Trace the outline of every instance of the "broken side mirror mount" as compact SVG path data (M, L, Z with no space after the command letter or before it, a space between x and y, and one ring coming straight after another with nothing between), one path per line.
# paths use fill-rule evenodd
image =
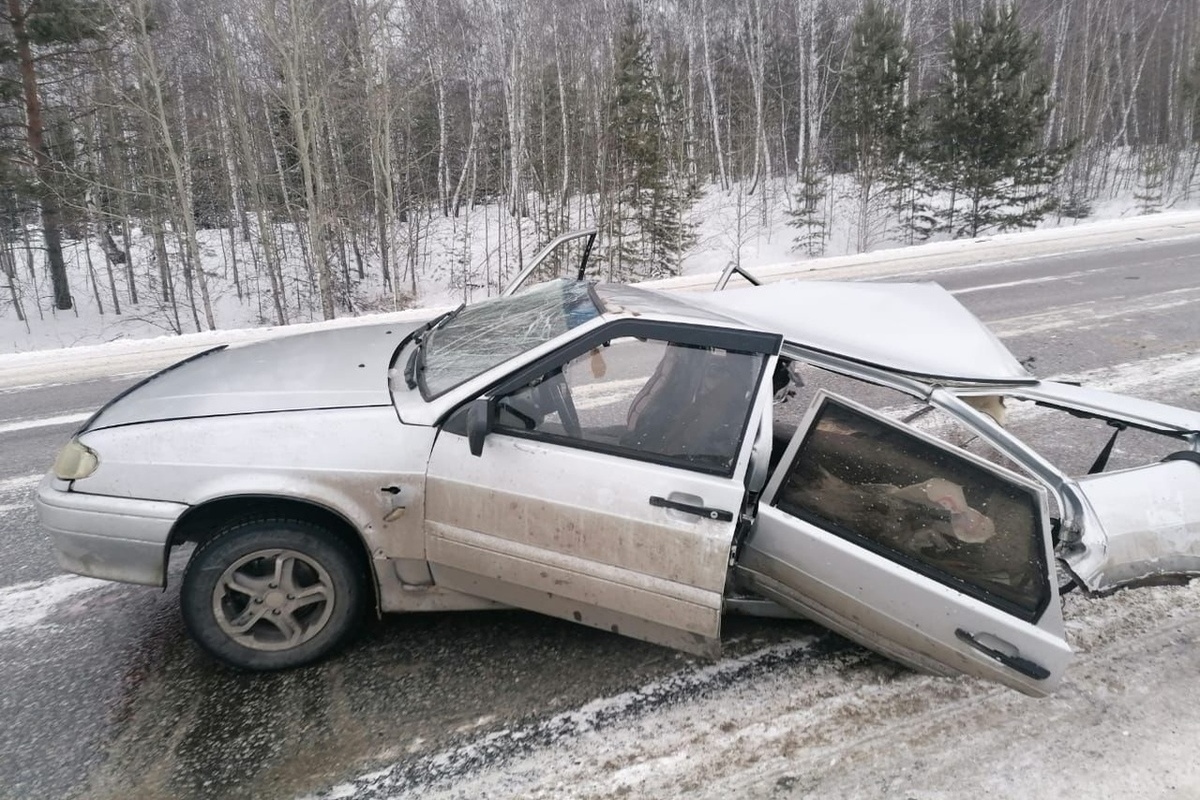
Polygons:
M473 400L468 408L466 424L470 451L473 456L481 456L485 438L493 426L495 414L495 407L491 399L485 397Z

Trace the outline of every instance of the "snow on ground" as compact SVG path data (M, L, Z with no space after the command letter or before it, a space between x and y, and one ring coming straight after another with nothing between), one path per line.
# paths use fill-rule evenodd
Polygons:
M321 797L524 798L676 797L897 798L924 800L971 797L1112 798L1200 798L1200 708L1200 581L1187 586L1138 589L1100 600L1069 594L1065 608L1075 660L1054 696L1037 700L979 680L934 678L913 673L831 638L768 647L737 660L730 659L571 711L527 728L501 731L416 763L406 762L335 787Z
M113 586L111 582L74 575L60 575L48 580L17 584L0 588L0 634L13 630L26 630L39 625L56 611L60 605L79 595L98 589Z
M839 269L839 277L880 277L911 273L935 281L938 271L1066 253L1200 236L1200 211L1192 210L1081 224L1071 227L1003 234L976 240L955 240L853 255L802 261L772 262L766 250L759 253L764 259L752 271L770 280L809 276L824 270ZM83 380L103 376L146 374L209 347L239 343L333 327L428 318L440 309L430 307L279 327L271 326L141 338L126 338L106 343L0 354L0 393L7 388ZM710 290L716 276L710 272L651 282L645 285L667 289ZM0 318L0 328L11 322ZM0 338L0 349L7 340Z
M787 181L766 181L754 195L744 195L746 186L708 187L690 213L697 226L697 243L682 261L682 284L704 282L733 262L752 269L781 265L790 271L895 259L906 249L927 256L973 250L978 242L1011 242L1007 235L943 242L911 248L899 247L897 234L881 226L866 254L852 254L857 242L854 191L843 179L834 189L825 259L804 259L792 250L797 230L788 225ZM153 338L171 330L196 331L197 321L186 307L183 279L176 275L175 294L181 305L177 315L152 289L153 245L145 231L133 231L130 259L139 289L139 305L130 307L122 268L117 268L115 278L123 313L115 315L104 256L96 242L68 241L63 249L76 308L69 311L37 310L36 295L47 308L50 287L42 269L31 279L21 270L18 285L30 322L18 322L6 292L0 295L0 353L77 347L111 341ZM394 233L394 257L403 259L409 249L419 253L415 286L405 277L397 293L383 286L373 242L363 241L364 278L355 277L356 265L347 264L356 316L411 306L437 307L480 299L494 291L517 271L516 235L520 227L522 253L527 260L541 246L531 218L513 218L496 207L480 205L456 217L436 217L421 220L419 240L409 241L413 231L403 226ZM275 319L266 278L253 268L255 254L249 243L218 229L199 231L201 261L208 283L217 327L222 330L260 327ZM1158 226L1195 212L1200 195L1179 200L1170 212L1138 217L1140 203L1129 188L1097 206L1089 219L1049 218L1038 229L1017 234L1028 244L1074 236ZM319 314L295 229L284 224L275 231L283 249L288 320L302 323ZM97 295L107 314L98 311ZM89 251L95 276L88 270Z

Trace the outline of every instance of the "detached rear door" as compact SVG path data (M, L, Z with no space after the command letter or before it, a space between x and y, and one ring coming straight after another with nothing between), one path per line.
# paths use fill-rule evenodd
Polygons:
M755 527L739 552L737 570L743 584L853 640L912 667L944 676L961 673L987 678L1036 697L1053 691L1070 659L1056 586L1046 496L1041 488L1015 474L836 395L820 391L766 489Z

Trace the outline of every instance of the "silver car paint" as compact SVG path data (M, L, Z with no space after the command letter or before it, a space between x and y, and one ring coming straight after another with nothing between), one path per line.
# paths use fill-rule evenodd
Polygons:
M1180 575L1200 575L1200 464L1178 460L1082 477L1077 480L1077 489L1086 503L1086 521L1079 546L1064 549L1064 559L1074 575L1092 592L1105 593L1127 586L1178 580Z
M79 440L101 454L100 466L92 476L75 482L72 491L53 494L53 505L86 507L99 497L128 498L127 504L171 501L181 510L229 497L285 497L314 503L338 514L360 532L375 566L383 610L485 607L491 604L473 598L471 602L432 588L423 541L425 467L436 429L399 423L391 406L247 414L155 422L88 431ZM157 554L161 570L166 530L161 532Z
M1031 382L1035 380L987 327L942 287L934 283L884 284L805 281L773 283L767 286L696 295L676 295L689 302L739 320L746 328L780 333L792 343L903 373L974 382Z
M59 563L65 570L102 579L138 584L160 586L165 584L165 550L173 525L188 508L184 503L156 501L104 495L90 495L67 491L67 483L47 475L38 488L35 501L42 524L50 533Z
M152 421L233 414L391 404L386 375L389 360L405 335L417 326L410 322L402 325L370 325L301 334L211 352L158 374L101 411L87 426L92 429Z
M973 316L937 287L842 285L800 304L808 287L787 289L775 284L761 290L741 290L705 297L676 295L655 314L655 291L624 290L611 312L467 383L430 404L393 375L393 394L385 381L387 361L409 327L374 325L302 335L218 352L155 378L99 414L81 440L102 454L99 470L67 491L51 482L43 484L39 506L49 524L60 514L76 515L77 532L115 531L102 505L136 519L140 502L168 504L172 510L230 496L260 495L294 497L335 510L361 532L374 563L384 610L486 607L494 604L432 585L423 535L425 467L436 432L431 424L514 369L617 317L628 315L777 331L791 340L787 352L928 399L964 421L1011 456L1059 497L1068 531L1093 526L1084 551L1101 560L1095 574L1119 572L1082 489L1001 427L963 402L959 395L1043 390L1042 399L1077 400L1179 431L1192 428L1195 413L1113 396L1084 395L1052 384L1038 384ZM105 553L105 537L97 536L66 568L127 581L101 571L96 565L111 562L123 546L119 540ZM1133 477L1123 490L1134 497L1150 483L1148 474ZM937 375L962 385L947 389L912 375ZM1162 550L1163 572L1187 567ZM878 336L890 318L905 335ZM162 559L161 528L147 538ZM836 325L826 318L834 299L838 299ZM848 322L845 303L857 304Z

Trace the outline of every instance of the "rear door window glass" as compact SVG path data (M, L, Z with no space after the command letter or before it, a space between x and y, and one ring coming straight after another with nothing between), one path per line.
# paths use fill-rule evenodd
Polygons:
M1042 496L1017 478L953 448L830 396L821 396L771 503L786 513L801 518L947 584L1025 618L1035 619L1050 599Z

